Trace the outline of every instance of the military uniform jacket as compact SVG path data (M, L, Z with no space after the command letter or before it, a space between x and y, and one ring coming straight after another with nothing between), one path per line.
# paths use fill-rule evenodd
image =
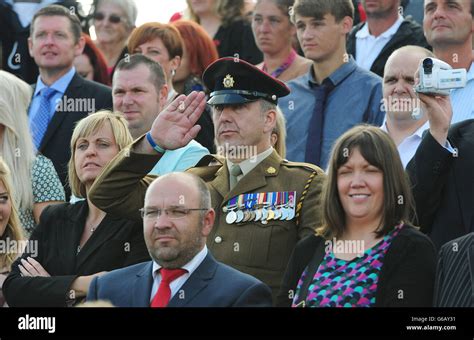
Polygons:
M233 190L229 190L229 174L225 160L216 156L206 156L193 168L188 171L199 176L208 184L211 194L212 205L216 212L216 219L213 229L208 237L207 244L211 252L217 260L259 279L271 287L274 298L277 293L291 253L298 240L314 232L314 229L320 225L321 216L320 209L320 200L322 185L325 177L323 171L314 165L303 163L294 163L283 160L275 151L241 179ZM125 149L106 167L89 192L90 199L101 209L109 213L136 219L141 218L138 209L143 208L146 189L155 177L147 175L159 159L160 155L148 155L131 152ZM295 218L289 221L269 221L267 225L257 222L250 222L238 224L227 224L223 210L231 198L244 193L278 192L279 191L296 191L295 201L300 209Z

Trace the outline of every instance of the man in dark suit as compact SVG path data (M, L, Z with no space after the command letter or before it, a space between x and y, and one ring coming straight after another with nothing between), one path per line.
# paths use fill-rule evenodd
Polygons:
M474 233L470 233L462 237L456 239L445 244L440 250L434 297L434 306L439 307L474 307Z
M206 240L214 224L215 212L212 208L210 193L203 180L194 175L186 173L172 173L158 178L149 186L145 198L145 205L142 211L145 241L151 257L154 260L114 271L92 281L87 296L88 300L110 300L115 306L128 307L268 307L272 304L270 288L251 276L240 272L216 261L206 247Z
M70 156L70 149L69 145L75 123L90 113L103 109L112 108L112 98L110 88L84 79L77 74L73 66L75 56L80 55L84 47L84 39L80 37L81 29L79 19L66 8L58 5L52 5L43 8L35 14L32 21L29 41L29 51L39 68L40 74L38 78L29 111L29 118L30 128L36 149L45 156L51 159L63 184L66 185L67 166ZM67 197L71 191L66 188Z
M449 97L419 94L423 109L429 118L430 128L424 137L414 157L408 165L407 170L411 178L416 206L418 222L423 232L428 234L438 249L444 244L449 241L474 231L474 120L468 120L455 124L449 129L453 113Z

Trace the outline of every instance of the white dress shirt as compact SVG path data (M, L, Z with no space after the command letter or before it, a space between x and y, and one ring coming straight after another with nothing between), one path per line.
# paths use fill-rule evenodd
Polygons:
M418 129L411 135L405 138L397 147L404 169L415 154L417 149L420 144L422 140L423 132L429 129L429 121L426 121L424 125L423 125ZM386 127L386 120L380 128L384 131L388 133L387 126Z
M206 244L203 249L190 261L181 268L187 270L187 273L181 276L170 283L170 289L171 291L170 302L173 297L185 283L188 279L193 273L201 264L207 255L208 251ZM152 272L153 282L150 299L150 304L157 292L161 281L161 275L159 271L161 268L161 266L153 260Z
M472 63L467 73L467 82L464 88L455 89L451 91L451 100L453 112L453 115L451 123L452 124L468 119L473 119L474 117L474 63Z
M370 34L367 22L356 34L356 55L354 56L358 65L366 70L370 70L375 60L388 42L391 40L403 22L403 18L400 14L397 20L388 30L376 37Z

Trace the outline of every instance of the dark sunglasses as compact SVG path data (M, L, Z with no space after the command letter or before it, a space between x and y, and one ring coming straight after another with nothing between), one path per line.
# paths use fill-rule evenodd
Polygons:
M122 21L121 17L115 14L113 14L107 17L110 23L116 24ZM94 20L99 21L101 21L105 19L105 17L104 13L100 12L98 12L93 15Z

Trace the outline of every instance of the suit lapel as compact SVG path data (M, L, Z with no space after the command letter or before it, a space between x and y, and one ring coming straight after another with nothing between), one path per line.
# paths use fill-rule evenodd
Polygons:
M42 151L45 146L54 134L56 130L60 127L66 116L70 112L55 112L52 119L49 124L41 143L39 151ZM67 88L64 94L61 98L63 101L65 97L70 98L76 98L80 93L80 88L83 83L82 77L75 73L75 74Z
M153 280L152 271L152 267L153 261L148 261L150 262L145 263L136 275L134 284L133 285L131 307L150 307L150 296L152 289Z
M208 253L204 260L192 274L185 283L172 298L167 307L183 307L189 305L193 299L197 297L200 292L206 287L208 286L210 280L214 277L217 266L217 262L216 261L208 251ZM184 296L181 296L180 292L184 292Z

